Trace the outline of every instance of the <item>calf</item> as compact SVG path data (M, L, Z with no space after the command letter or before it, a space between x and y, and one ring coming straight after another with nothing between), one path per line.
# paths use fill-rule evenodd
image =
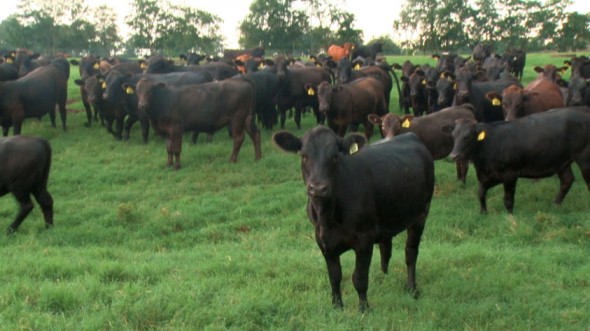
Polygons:
M174 169L179 169L183 134L187 131L213 132L230 125L232 130L233 146L230 162L235 163L244 138L244 130L250 136L254 144L256 161L261 158L260 133L254 122L255 92L253 84L247 80L233 79L223 81L176 87L150 79L141 79L137 84L136 91L138 99L138 107L139 111L146 114L150 121L154 130L167 139L168 166L174 165Z
M450 156L455 160L471 160L475 167L479 184L478 192L481 213L487 212L486 197L487 190L501 183L504 187L504 206L509 213L513 212L515 190L518 178L544 178L557 174L560 180L560 188L554 202L560 205L570 188L574 179L570 163L575 161L580 168L586 184L590 187L590 107L568 107L530 115L511 122L477 123L473 120L460 119L453 130L454 146Z
M402 77L402 81L408 84L409 90L410 100L414 115L417 117L428 112L428 100L425 74L423 70L417 68L408 78Z
M365 131L365 136L368 141L373 133L373 124L368 120L368 115L372 113L383 115L386 113L385 100L383 94L383 86L380 81L372 77L358 78L349 84L341 84L334 86L326 82L322 82L317 88L309 86L305 87L315 89L318 98L320 111L325 114L329 127L341 137L343 138L349 126L356 126L363 124Z
M100 58L93 55L89 55L80 59L80 61L74 59L70 60L71 64L79 66L80 79L83 81L94 75L101 74L106 74L113 66L105 60L101 60ZM90 127L92 123L92 111L91 106L92 102L88 100L88 95L86 90L82 84L77 83L80 87L80 94L87 117L86 127ZM94 120L98 121L99 110L94 107Z
M376 125L380 125L382 131L386 138L390 138L402 134L409 132L415 133L421 140L432 155L434 160L446 158L451 152L453 148L453 138L448 127L452 127L457 120L462 119L466 119L475 120L473 105L465 105L447 108L425 116L415 117L408 115L401 117L392 113L381 116L374 114L369 115L369 120ZM458 179L465 183L468 170L468 160L461 160L456 162L456 170Z
M42 138L20 136L0 138L0 197L11 192L21 207L14 221L7 229L7 234L14 233L33 208L31 198L32 194L41 207L47 228L53 225L53 198L47 190L47 185L51 162L51 148L48 141Z
M367 294L369 272L374 244L379 244L381 255L381 270L386 274L391 254L393 236L407 229L407 237L405 250L407 270L407 286L412 292L416 290L415 272L419 246L429 209L434 187L434 166L432 157L416 135L410 133L372 144L354 153L365 141L364 137L355 134L343 139L326 127L319 126L307 132L301 139L285 131L275 133L272 139L281 150L301 154L301 167L308 198L307 207L308 216L315 229L316 241L326 261L332 292L332 304L338 307L343 307L340 287L342 276L340 255L351 249L355 251L356 259L353 283L359 297L359 307L362 311L368 308Z

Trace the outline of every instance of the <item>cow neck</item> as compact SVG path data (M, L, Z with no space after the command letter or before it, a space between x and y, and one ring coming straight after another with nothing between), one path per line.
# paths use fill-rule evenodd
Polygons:
M335 219L335 207L336 203L334 198L320 199L314 198L308 197L311 210L313 217L313 221L316 228L321 228L328 229L337 226L337 223Z

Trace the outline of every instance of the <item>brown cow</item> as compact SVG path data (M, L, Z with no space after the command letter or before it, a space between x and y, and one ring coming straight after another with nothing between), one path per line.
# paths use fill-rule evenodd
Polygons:
M245 130L253 141L256 160L261 159L260 132L254 123L255 89L252 83L247 80L239 78L215 82L177 87L149 79L141 79L137 84L136 89L139 113L144 112L148 117L155 131L167 138L168 167L174 165L175 170L180 168L180 155L182 147L182 138L185 131L213 132L231 125L233 144L230 162L235 163L244 138Z
M333 61L338 62L343 58L345 57L349 57L354 45L350 42L346 42L342 45L344 46L334 45L334 44L329 47L327 51L327 55L331 57Z
M386 113L385 100L383 93L383 85L378 79L371 77L366 77L357 79L348 84L331 85L329 82L321 82L317 87L311 86L306 86L307 89L313 89L319 101L319 110L325 114L330 128L341 137L343 138L349 126L356 126L363 124L365 131L365 136L368 141L373 133L373 125L368 119L368 114L375 113L382 115Z
M513 85L509 86L503 90L501 94L494 92L487 93L486 97L494 103L501 102L505 120L510 121L520 117L556 108L565 107L564 100L560 87L549 78L552 76L546 76L542 74L524 88Z
M370 121L376 125L380 125L383 133L387 139L398 135L409 132L413 132L420 138L435 160L446 158L452 150L454 142L451 133L448 129L454 125L456 120L465 118L466 119L475 120L475 111L472 105L467 104L460 106L450 107L434 113L419 117L408 115L401 117L395 114L391 113L381 116L374 114L369 115ZM457 178L465 184L468 168L468 161L456 161Z

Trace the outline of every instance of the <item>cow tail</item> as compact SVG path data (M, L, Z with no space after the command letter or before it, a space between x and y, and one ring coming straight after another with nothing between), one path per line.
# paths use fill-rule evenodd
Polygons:
M41 139L41 143L43 147L44 151L47 151L44 155L46 159L42 160L44 165L44 167L42 170L42 184L44 188L47 188L48 181L50 169L51 167L52 153L52 149L48 141L44 139Z
M400 111L402 108L402 94L398 78L395 72L396 71L392 69L394 68L390 68L390 70L389 70L392 74L395 81L398 92L398 99ZM388 105L387 105L388 107L390 106Z

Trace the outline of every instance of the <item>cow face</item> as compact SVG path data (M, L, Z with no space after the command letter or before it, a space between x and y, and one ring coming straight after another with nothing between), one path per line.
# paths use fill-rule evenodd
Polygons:
M402 121L408 120L408 122L414 117L410 115L406 115L403 120L397 115L393 113L389 113L381 117L375 114L368 115L369 121L375 125L379 125L385 138L392 138L400 132L402 127Z
M339 137L329 128L323 126L319 126L305 133L303 138L298 138L286 131L281 131L274 134L272 138L274 143L283 150L289 152L301 154L301 166L303 179L306 186L308 197L313 200L323 200L331 198L331 194L335 185L337 185L334 180L341 158L354 152L364 146L366 140L364 136L356 134L350 135L343 139Z
M477 143L485 139L485 131L477 127L477 122L472 119L460 119L456 121L455 126L452 132L454 143L453 149L449 156L455 161L468 160L474 151Z
M490 93L486 94L486 98L492 102L492 105L497 105L498 102L501 102L505 120L508 121L524 116L524 105L528 97L526 95L524 89L519 87L515 85L511 85L503 90L502 94L503 95L499 96L494 93Z
M103 99L111 102L115 102L122 99L124 95L124 90L122 86L125 80L129 79L132 76L129 74L125 75L120 72L115 70L108 73L105 79L104 89L103 94Z
M460 105L464 103L469 102L471 87L472 83L474 79L474 74L467 66L458 69L456 73L456 97L457 105Z
M342 90L342 86L333 86L327 82L321 82L317 88L317 95L319 106L319 110L324 113L326 113L330 110L330 106L333 98L335 94ZM306 87L309 89L310 87Z
M451 105L455 90L454 91L455 82L453 79L454 75L450 74L448 75L443 75L436 83L436 88L438 96L437 101L437 105L440 107L446 107Z
M340 84L344 84L350 82L352 79L352 63L349 59L345 57L340 60L337 65L336 72L337 82Z
M584 105L584 98L585 94L590 93L588 86L590 86L590 79L585 79L578 75L571 77L569 84L568 93L566 104L569 106L580 106Z
M141 79L137 84L134 92L137 96L138 100L138 110L145 111L149 108L153 93L157 89L163 89L166 85L165 83L155 82L149 79ZM125 89L131 88L129 86L125 86Z

